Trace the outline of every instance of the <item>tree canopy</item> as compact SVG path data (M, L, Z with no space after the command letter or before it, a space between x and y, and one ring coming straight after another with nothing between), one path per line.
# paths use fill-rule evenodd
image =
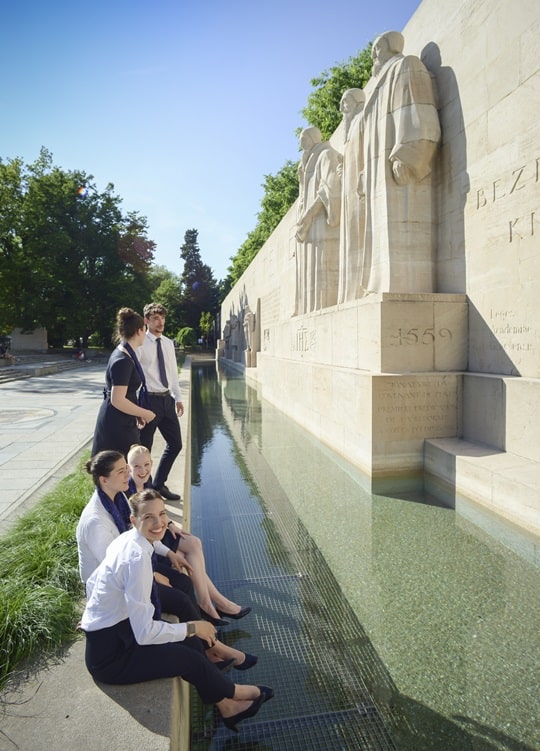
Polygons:
M47 328L49 345L60 346L69 339L81 337L84 342L95 332L105 342L110 341L114 316L120 302L137 308L148 292L147 272L153 259L155 245L147 236L147 220L134 212L123 215L120 209L121 200L114 192L114 186L110 183L103 192L98 191L92 176L80 171L66 171L52 164L52 154L42 148L39 158L27 167L18 159L0 163L0 279L2 290L0 301L0 322L8 330L17 325L28 331L42 325Z
M209 312L213 317L217 314L219 307L219 287L213 276L211 268L202 262L198 241L198 230L191 229L186 231L183 244L180 250L180 256L184 263L181 281L180 313L183 325L198 331L202 313Z
M222 288L225 295L237 281L297 198L299 191L297 172L298 166L297 162L288 161L276 175L267 175L263 184L264 194L261 203L261 211L257 214L258 220L255 229L249 233L246 240L232 259L232 264L228 269L228 276Z
M308 103L302 111L302 115L310 126L319 127L324 141L328 140L341 122L342 115L339 108L342 95L348 88L364 88L370 78L372 69L371 43L357 55L348 59L345 63L333 66L330 70L324 71L318 77L311 80L311 84L314 88L308 97Z

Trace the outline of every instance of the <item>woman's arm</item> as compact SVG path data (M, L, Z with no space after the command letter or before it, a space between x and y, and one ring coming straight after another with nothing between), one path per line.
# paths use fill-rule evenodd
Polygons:
M115 408L124 413L130 415L140 418L145 421L145 423L149 422L155 418L155 413L150 410L144 409L127 398L127 385L113 385L111 388L111 403Z
M145 554L135 556L131 555L126 565L122 567L122 577L124 581L124 595L129 619L136 640L140 645L183 641L187 635L187 628L185 623L175 624L153 619L154 609L150 599L153 577L153 572L150 556Z

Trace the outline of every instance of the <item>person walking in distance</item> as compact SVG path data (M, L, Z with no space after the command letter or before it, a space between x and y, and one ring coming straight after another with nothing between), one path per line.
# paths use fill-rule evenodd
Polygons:
M156 413L156 418L145 425L140 434L140 443L151 450L155 431L158 428L167 444L158 465L152 484L162 497L168 500L180 500L180 495L169 490L166 484L168 476L175 460L182 448L182 441L179 420L184 411L180 389L174 344L172 340L163 335L167 313L167 309L159 303L149 303L144 308L143 313L147 331L142 345L139 351L139 358L145 377L152 411Z

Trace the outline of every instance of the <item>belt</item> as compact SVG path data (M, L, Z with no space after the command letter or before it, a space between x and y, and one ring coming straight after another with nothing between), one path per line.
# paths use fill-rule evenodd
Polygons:
M168 390L161 392L148 392L149 396L153 396L162 397L171 396L170 391Z

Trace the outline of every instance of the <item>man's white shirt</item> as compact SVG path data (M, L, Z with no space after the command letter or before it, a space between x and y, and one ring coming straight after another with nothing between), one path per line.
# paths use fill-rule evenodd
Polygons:
M147 331L142 345L137 352L138 357L146 378L146 385L149 392L163 392L165 388L160 379L157 352L156 337L148 331ZM182 401L178 375L178 369L175 350L173 341L162 334L161 341L166 373L168 382L168 388L176 402Z

